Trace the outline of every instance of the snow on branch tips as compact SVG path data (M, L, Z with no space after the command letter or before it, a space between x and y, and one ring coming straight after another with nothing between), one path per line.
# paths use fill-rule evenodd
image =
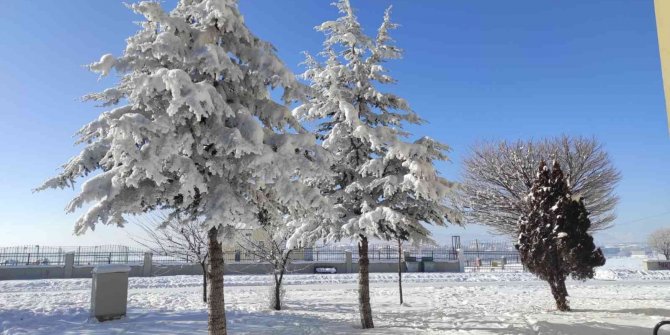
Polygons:
M110 54L106 54L101 57L99 61L88 65L87 67L93 72L100 73L100 78L108 75L114 65L116 61L114 57Z
M107 54L87 67L92 71L106 77L114 68L121 77L117 84L101 92L87 95L84 99L101 101L104 107L114 107L80 129L78 141L85 148L62 167L61 172L37 189L66 187L84 181L80 192L67 208L71 210L90 205L77 222L76 231L82 233L98 224L125 225L126 217L160 209L170 218L180 215L185 220L198 220L207 235L212 263L222 260L220 241L224 231L257 227L259 201L249 195L276 190L272 201L282 205L286 215L302 215L330 210L334 207L314 188L312 179L322 175L332 163L328 152L316 142L315 136L307 133L283 103L304 96L305 88L279 58L271 44L258 38L247 28L235 0L180 0L173 11L165 11L158 2L145 1L129 5L132 10L146 18L137 33L127 39L123 53L117 57ZM223 295L222 268L216 267L218 275L213 277L214 292ZM274 101L269 91L274 88L284 89L284 101ZM221 325L223 305L209 310L218 316L217 328ZM209 299L210 303L222 304L222 299Z

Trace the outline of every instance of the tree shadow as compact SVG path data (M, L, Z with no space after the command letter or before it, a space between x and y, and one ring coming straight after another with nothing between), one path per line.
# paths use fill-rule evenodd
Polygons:
M89 317L89 311L84 308L76 308L65 311L42 311L26 309L14 310L0 310L0 334L29 334L34 335L69 334L90 334L94 335L121 334L207 334L207 314L205 310L195 311L175 311L130 309L126 317L116 320L100 322ZM290 313L272 312L268 310L250 311L229 310L226 314L229 333L235 334L319 334L350 334L357 331L353 324L340 319L329 319L311 315L302 315Z
M646 335L651 334L654 324L647 328L637 326L617 325L601 322L590 322L565 324L559 323L553 323L545 321L535 323L534 328L538 334L549 335L572 335L577 334L600 335L638 335L636 334Z
M513 334L517 335L536 334L524 321L521 325L519 320L510 320L502 319L492 315L484 316L478 314L471 311L462 311L446 313L442 313L437 310L430 312L423 310L411 310L402 313L390 312L377 312L374 318L384 320L384 326L390 329L420 329L434 333L441 334L458 334L462 333L483 334Z
M633 309L606 310L594 309L573 309L573 312L596 312L613 313L632 314L636 314L648 316L654 316L666 318L670 318L670 309L654 308L635 308Z

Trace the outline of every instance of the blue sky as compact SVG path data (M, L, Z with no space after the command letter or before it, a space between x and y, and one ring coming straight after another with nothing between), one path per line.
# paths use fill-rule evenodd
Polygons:
M481 140L542 138L561 134L595 136L602 141L624 177L616 191L621 198L615 227L597 236L598 241L642 241L652 229L670 225L670 140L667 127L652 0L568 0L560 2L531 0L497 1L427 1L351 0L367 33L375 32L386 6L394 4L393 19L402 25L393 35L405 52L405 58L388 65L399 84L386 88L404 97L429 124L411 130L417 134L431 136L453 146L452 162L439 165L444 176L459 180L460 163L469 146ZM71 236L77 213L66 215L63 209L74 194L72 190L31 193L31 189L56 172L58 167L78 151L73 144L73 133L104 110L78 101L80 96L111 86L118 78L113 75L102 80L82 67L106 53L121 54L125 40L138 29L132 22L141 20L118 1L67 0L63 1L36 0L32 1L3 1L0 18L0 134L0 246L36 244L77 245L128 243L127 230L103 226L81 237ZM323 36L312 28L338 14L326 1L296 1L242 0L240 5L248 25L260 37L273 42L284 62L300 73L301 51L319 52ZM450 235L485 238L485 229L478 227L435 229L436 237L446 244ZM172 9L174 1L166 1L164 5Z

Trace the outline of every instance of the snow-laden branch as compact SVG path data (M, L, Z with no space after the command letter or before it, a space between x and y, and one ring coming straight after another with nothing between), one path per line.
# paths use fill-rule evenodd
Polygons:
M164 11L159 3L145 1L128 5L131 9L145 18L140 30L128 39L124 51L119 55L107 54L89 66L90 70L104 76L114 71L122 77L114 87L85 96L83 100L94 100L107 107L114 106L78 131L78 142L84 145L82 151L63 166L61 172L37 189L72 187L79 181L84 181L81 191L67 207L70 212L82 207L88 209L77 221L75 231L80 234L99 223L125 225L127 217L158 209L203 221L203 230L224 225L237 229L256 226L257 205L253 194L262 189L277 188L277 200L290 212L307 209L314 211L333 208L310 181L321 177L332 163L331 154L317 144L316 136L305 131L285 104L305 97L306 89L277 56L273 46L252 34L246 26L234 0L181 1L173 11ZM271 99L270 87L284 90L282 102Z
M453 184L440 176L434 165L435 161L446 160L449 147L427 136L411 142L406 139L412 135L402 128L409 124L420 124L424 121L411 109L407 101L397 95L381 91L381 86L395 82L384 67L385 61L401 58L402 50L394 45L389 33L399 26L392 22L389 7L374 39L364 34L349 2L344 0L335 3L342 16L335 20L325 22L315 28L325 34L324 48L320 55L323 61L307 54L304 64L307 68L302 77L310 83L312 98L292 111L294 116L317 121L317 134L324 148L335 155L335 163L330 167L333 175L317 180L322 192L331 198L338 216L333 219L319 219L315 222L302 221L290 241L291 245L321 237L331 241L343 238L367 238L425 240L429 232L423 225L427 223L444 225L449 221L460 223L459 213L447 203L447 196L453 191Z

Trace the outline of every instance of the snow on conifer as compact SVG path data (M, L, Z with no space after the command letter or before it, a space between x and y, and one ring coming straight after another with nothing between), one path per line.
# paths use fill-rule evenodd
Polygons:
M78 134L83 150L65 165L59 175L47 181L38 189L71 187L78 179L85 179L81 191L66 208L69 213L89 203L87 211L76 221L75 232L81 234L101 223L123 226L128 215L161 209L203 220L203 228L210 232L210 246L220 253L220 231L248 227L256 221L260 189L274 188L278 201L288 209L307 208L313 211L326 207L318 191L305 185L302 180L320 175L327 160L313 134L305 132L286 106L273 100L268 87L284 89L283 102L287 103L301 96L303 88L276 55L273 46L255 36L245 25L235 0L181 0L173 11L165 12L158 2L143 1L128 6L146 18L138 32L129 38L123 54L117 57L106 55L88 67L104 76L115 70L121 77L117 85L102 92L88 95L84 99L100 102L104 106L116 106L82 128ZM208 300L223 309L222 280L216 275L222 297ZM222 329L220 323L212 333L225 333L225 318Z
M315 28L325 34L324 50L320 54L325 60L323 64L308 54L305 63L308 68L303 76L311 84L312 96L309 102L295 109L294 114L300 118L318 121L317 133L324 147L336 156L336 163L331 166L334 177L321 180L320 185L335 203L340 216L337 220L315 221L300 228L295 240L305 239L310 240L317 236L330 240L351 238L359 241L360 277L359 297L363 328L373 328L367 284L367 246L369 237L393 241L400 236L413 240L425 239L429 233L422 223L445 224L448 219L456 220L457 216L443 203L453 184L438 175L433 161L447 159L448 147L431 138L424 137L412 142L406 139L411 135L403 129L403 125L423 123L402 97L379 90L380 84L395 83L384 67L386 61L400 58L402 53L389 36L389 32L398 26L390 20L390 7L385 13L383 21L374 40L364 34L349 2L342 0L335 4L342 15L338 20L325 22Z
M252 201L254 193L267 183L284 191L295 188L293 192L278 192L284 201L298 206L305 199L318 205L316 194L295 180L298 175L314 176L324 157L311 134L304 132L287 107L270 99L268 86L285 88L284 98L287 103L297 97L302 87L277 57L272 46L254 36L245 26L235 1L219 0L183 1L171 12L165 12L156 2L140 2L129 7L146 17L141 30L129 39L123 55L116 59L107 54L89 68L104 75L114 68L122 77L119 84L102 92L88 95L84 99L99 101L107 106L125 103L103 114L80 130L78 143L86 144L81 153L70 160L59 175L47 181L38 189L71 187L78 178L87 177L94 171L102 172L85 181L80 194L67 206L70 212L88 203L94 203L76 223L76 233L82 233L99 223L124 225L124 214L136 214L159 207L167 207L208 217L208 225L226 224L243 226L254 221L256 208ZM291 127L301 133L291 133L286 130Z

